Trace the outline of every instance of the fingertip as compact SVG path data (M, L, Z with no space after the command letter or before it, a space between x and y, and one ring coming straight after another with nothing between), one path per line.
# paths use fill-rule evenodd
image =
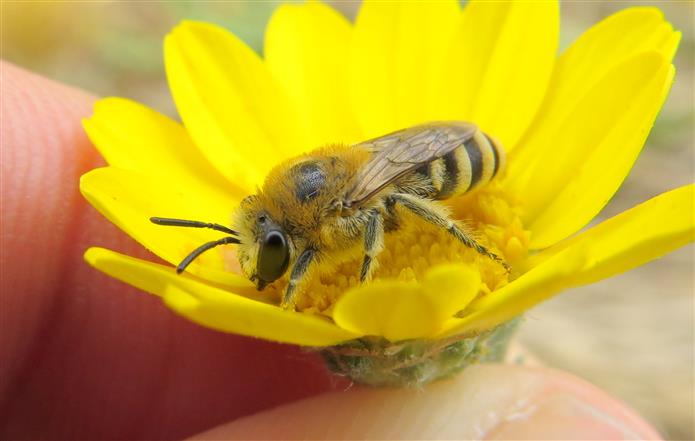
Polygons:
M662 438L656 430L634 410L618 399L586 381L565 372L544 368L530 369L530 374L538 378L542 387L519 411L508 413L504 419L487 432L485 439L495 440L514 439L569 439L634 440L661 440Z
M3 331L0 335L0 347L4 353L13 354L0 369L0 397L23 362L39 332L40 324L52 307L56 289L65 269L61 262L65 255L66 246L73 234L76 214L83 205L77 189L78 176L98 162L98 155L94 152L79 123L81 117L89 114L94 99L86 93L41 77L1 60L2 80L0 84L2 122L0 129L2 144L0 166L0 217L0 239L3 251L0 257L0 287L2 291L0 310Z
M99 162L99 156L92 147L79 122L81 118L90 114L94 98L84 92L52 81L24 70L9 63L0 61L3 78L1 85L3 123L1 128L2 142L2 199L3 231L13 233L8 239L19 236L30 243L34 240L44 243L41 236L47 229L53 237L60 237L60 229L81 202L76 191L79 176ZM32 228L34 234L21 234L23 229L43 226L42 222L48 224L46 229ZM4 244L12 249L14 243Z
M628 407L581 379L553 370L505 365L473 366L457 377L429 385L422 390L384 389L356 389L341 393L333 393L312 398L247 417L198 435L192 439L468 439L660 439L658 433Z

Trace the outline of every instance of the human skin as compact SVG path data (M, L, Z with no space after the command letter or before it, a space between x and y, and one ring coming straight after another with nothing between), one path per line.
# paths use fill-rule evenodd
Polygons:
M0 439L176 439L202 432L196 439L388 438L589 439L659 439L659 434L627 406L581 379L548 368L505 365L483 365L470 368L462 375L415 390L361 389L327 373L316 356L293 347L207 330L176 316L155 299L86 266L81 256L88 246L102 246L145 259L158 260L87 205L78 192L79 175L104 163L83 132L79 121L90 114L95 97L3 63L1 67L1 138L0 371Z

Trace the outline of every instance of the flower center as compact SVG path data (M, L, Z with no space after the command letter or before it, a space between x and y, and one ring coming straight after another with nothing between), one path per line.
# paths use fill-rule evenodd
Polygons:
M500 257L512 267L511 275L503 266L459 242L448 232L433 226L414 216L404 213L398 230L386 234L384 250L378 255L378 267L373 274L373 280L385 278L406 281L419 281L428 269L438 264L458 262L475 267L480 274L483 283L480 295L484 295L505 285L514 274L514 266L526 256L529 243L529 233L524 229L518 214L518 208L496 183L492 183L469 194L446 201L454 218L481 244ZM296 296L297 311L330 315L331 308L345 291L358 285L361 257L338 264L331 273L318 274L303 282ZM278 281L274 287L278 297L286 285L286 281Z

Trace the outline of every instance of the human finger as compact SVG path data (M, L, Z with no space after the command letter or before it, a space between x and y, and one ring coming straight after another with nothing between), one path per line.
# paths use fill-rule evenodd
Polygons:
M81 91L56 83L4 62L2 68L2 181L1 208L2 268L0 306L0 439L108 439L178 438L221 422L332 388L333 381L313 356L301 353L297 348L219 333L198 327L172 314L160 301L103 275L85 264L82 255L89 246L101 246L139 257L155 259L99 215L81 198L78 188L79 175L103 163L82 130L80 120L90 114L95 98Z
M283 406L229 423L195 436L194 440L225 439L518 439L612 439L660 439L659 434L632 410L618 400L579 378L555 370L508 365L478 365L469 368L458 376L428 385L421 390L405 389L364 389L330 393Z

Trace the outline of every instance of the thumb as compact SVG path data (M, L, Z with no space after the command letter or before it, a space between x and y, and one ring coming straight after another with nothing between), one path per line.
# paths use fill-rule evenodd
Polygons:
M658 433L626 406L595 387L573 376L554 370L506 365L480 365L468 368L465 373L454 378L429 385L423 390L391 389L364 389L318 396L241 419L199 435L195 439L471 439L660 439Z

